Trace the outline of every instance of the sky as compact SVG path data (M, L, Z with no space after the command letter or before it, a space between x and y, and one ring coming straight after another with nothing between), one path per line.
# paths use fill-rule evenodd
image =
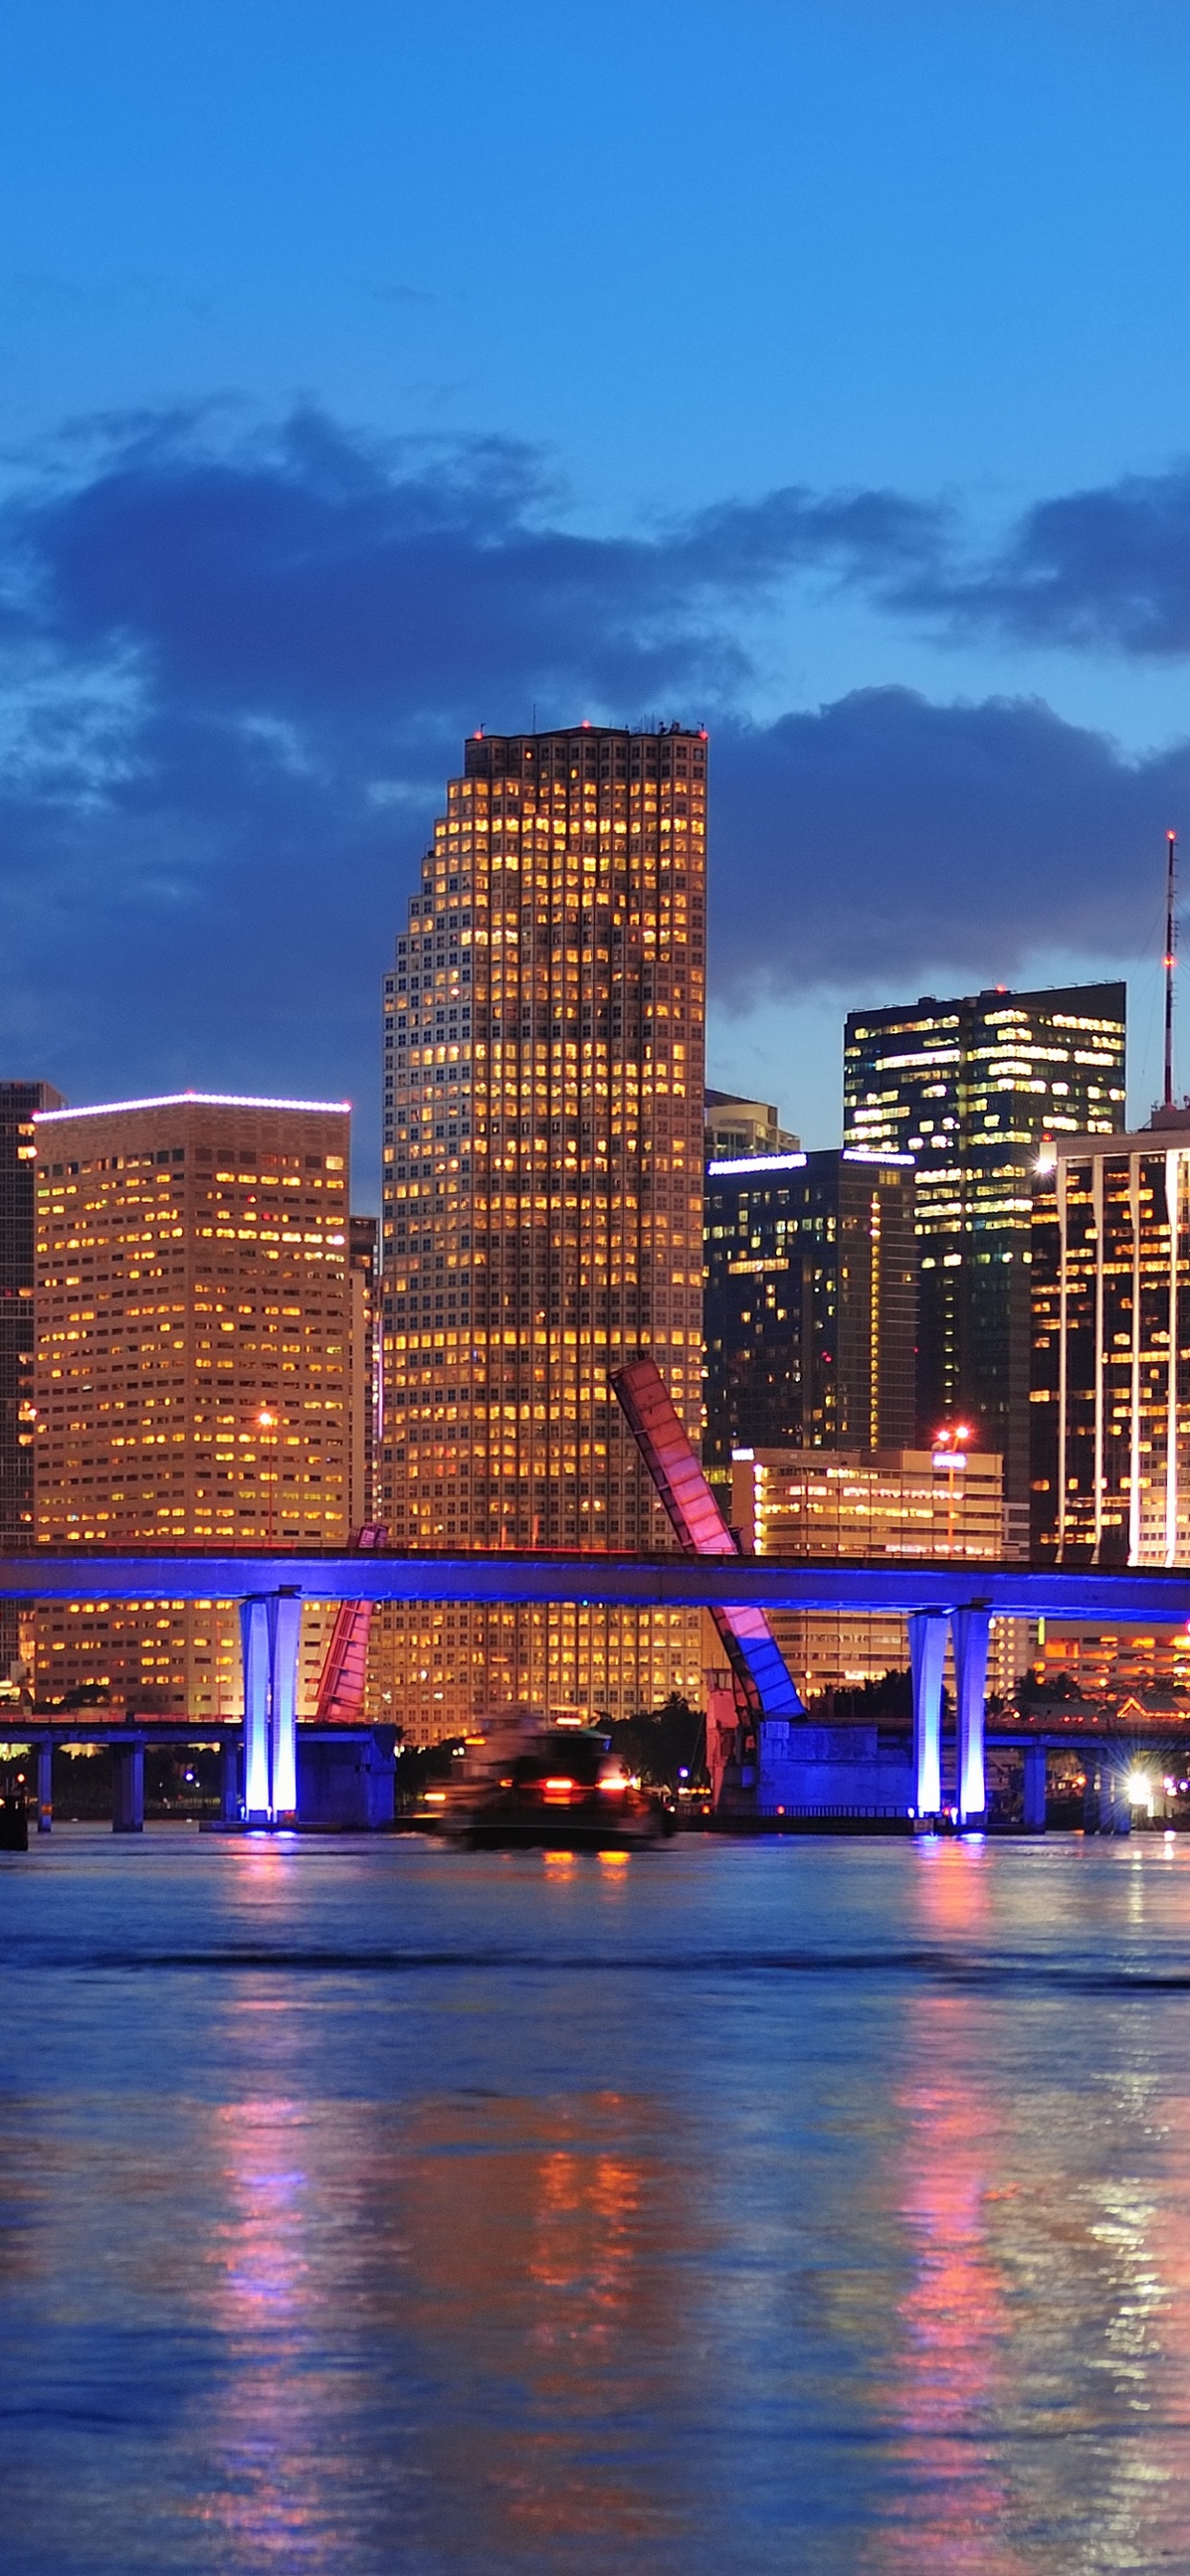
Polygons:
M0 896L4 1073L52 1080L77 1102L189 1086L354 1099L361 1207L377 1194L380 978L464 733L577 721L707 723L712 739L710 1081L769 1097L811 1146L838 1141L843 1011L920 994L1128 973L1133 1116L1145 1117L1158 1084L1164 831L1190 832L1190 194L1185 183L1190 13L1163 0L998 0L993 12L936 0L691 0L417 8L364 0L8 0L0 30ZM1190 1090L1190 1004L1179 1002L1179 1076Z

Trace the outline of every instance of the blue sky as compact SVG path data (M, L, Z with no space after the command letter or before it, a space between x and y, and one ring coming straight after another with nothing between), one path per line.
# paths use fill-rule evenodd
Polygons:
M79 1099L177 1082L350 1093L360 1105L361 1199L374 1184L377 982L443 781L467 726L667 715L711 723L717 765L711 1079L765 1091L812 1143L837 1135L840 1015L848 1002L1128 968L1136 1112L1155 1085L1162 831L1190 824L1190 333L1186 330L1190 17L1160 0L964 9L929 1L476 8L167 0L9 0L0 41L0 844L6 1070L49 1075Z

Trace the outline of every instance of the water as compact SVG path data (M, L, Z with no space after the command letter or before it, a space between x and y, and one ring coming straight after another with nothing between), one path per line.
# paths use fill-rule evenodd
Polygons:
M265 1843L152 1830L139 1845L78 1827L0 1865L6 1987L0 2070L0 2527L6 2576L521 2571L1027 2576L1187 2567L1190 2529L1190 1850L1185 1843L962 1845L685 1842L625 1863L450 1854L420 1841Z

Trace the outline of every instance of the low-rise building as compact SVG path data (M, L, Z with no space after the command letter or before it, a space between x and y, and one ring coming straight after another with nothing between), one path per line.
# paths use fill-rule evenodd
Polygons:
M938 1449L738 1450L732 1459L732 1518L746 1552L792 1560L1002 1561L1027 1554L1019 1515L1005 1508L1001 1456L950 1443ZM902 1615L843 1611L771 1614L774 1633L806 1703L852 1689L908 1665L907 1628ZM1021 1622L994 1622L988 1686L1007 1697L1027 1660L1028 1634Z

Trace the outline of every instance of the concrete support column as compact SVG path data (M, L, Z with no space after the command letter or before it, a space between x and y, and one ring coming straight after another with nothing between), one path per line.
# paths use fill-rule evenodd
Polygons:
M1047 1757L1045 1745L1027 1745L1024 1752L1024 1827L1027 1832L1043 1832L1046 1828Z
M953 1612L951 1620L955 1668L958 1733L958 1813L960 1825L974 1825L983 1819L986 1811L986 1788L984 1738L990 1611L975 1607Z
M37 1774L38 1822L38 1834L48 1834L52 1829L52 1739L46 1738L39 1741L36 1748Z
M114 1833L139 1833L143 1831L144 1811L144 1745L141 1737L113 1742L111 1746L113 1793L112 1825Z
M244 1811L247 1822L268 1823L271 1809L271 1773L269 1735L269 1621L267 1600L262 1596L253 1596L240 1604L244 1692Z
M268 1599L270 1707L271 1805L274 1816L295 1815L297 1807L296 1747L296 1705L302 1604L295 1590L282 1589Z
M221 1821L230 1826L238 1821L240 1812L239 1781L239 1749L235 1740L223 1742L221 1749Z
M919 1816L937 1815L941 1806L941 1719L946 1627L945 1613L920 1612L911 1614L908 1621L913 1703L913 1746L915 1810Z

